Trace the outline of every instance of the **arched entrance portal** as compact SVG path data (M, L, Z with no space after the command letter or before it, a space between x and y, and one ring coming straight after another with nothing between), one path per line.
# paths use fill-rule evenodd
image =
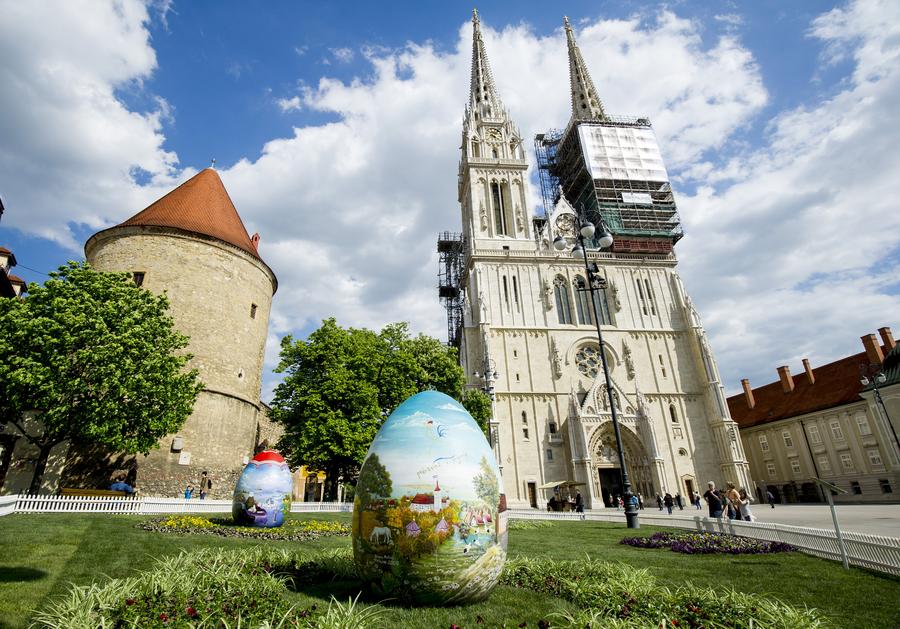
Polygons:
M595 496L599 496L606 507L613 507L618 496L624 495L621 477L621 472L613 427L611 422L607 422L596 429L590 439L591 466L594 471L593 479ZM626 466L628 470L633 492L642 495L645 501L654 493L651 472L643 446L637 436L628 428L620 425L620 434L622 438Z

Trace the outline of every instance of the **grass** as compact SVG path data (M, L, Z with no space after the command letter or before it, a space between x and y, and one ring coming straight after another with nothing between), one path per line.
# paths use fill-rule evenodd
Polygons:
M510 557L577 559L586 555L607 561L618 561L646 569L662 583L673 587L689 581L700 587L729 588L748 593L770 594L789 604L819 608L837 627L892 627L900 616L900 579L855 568L845 572L838 563L795 553L772 555L726 556L685 556L665 550L640 549L618 544L628 533L624 526L587 522L555 522L545 527L510 531ZM156 558L204 548L246 548L260 545L296 550L300 547L321 550L349 547L348 537L329 537L303 543L148 532L134 527L142 518L131 516L45 514L41 515L12 515L0 519L0 627L13 629L27 627L32 612L67 592L70 583L85 584L108 577L126 577L150 568ZM537 626L537 621L554 613L577 612L574 605L550 595L500 585L488 601L467 607L409 609L387 605L379 625L409 627L475 627L479 615L487 626ZM359 591L353 581L338 581L306 587L290 595L292 604L326 606L332 595L345 602ZM302 518L350 520L347 514L304 514ZM646 526L640 533L649 534L661 529Z

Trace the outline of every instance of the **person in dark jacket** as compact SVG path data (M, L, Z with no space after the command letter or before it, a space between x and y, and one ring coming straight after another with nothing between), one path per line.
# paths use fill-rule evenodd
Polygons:
M667 510L668 514L672 514L674 504L674 500L670 493L667 492L663 499L663 503Z
M721 518L723 511L723 500L720 492L716 490L714 482L710 481L708 484L708 488L704 495L704 497L707 502L709 509L709 517L716 518Z

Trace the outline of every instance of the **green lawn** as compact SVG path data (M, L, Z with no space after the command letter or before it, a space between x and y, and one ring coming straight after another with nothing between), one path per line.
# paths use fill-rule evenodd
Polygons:
M666 550L644 550L618 544L628 533L624 526L589 522L556 522L545 528L510 532L510 556L546 557L556 559L578 558L587 554L608 561L619 561L650 570L663 583L674 586L689 581L697 585L774 595L786 603L820 608L837 627L900 627L900 579L858 569L844 571L838 563L810 557L800 553L747 556L685 556ZM0 627L26 627L30 613L53 597L65 594L69 583L84 584L106 577L121 577L151 567L154 558L187 550L211 547L243 547L263 544L291 548L301 546L323 549L349 547L348 537L323 538L314 542L270 542L199 535L175 535L148 532L135 528L138 516L40 514L0 517ZM488 626L516 626L525 619L534 627L534 620L572 607L568 603L550 596L499 586L487 603L448 609L389 609L383 626L424 627L445 627L451 622L470 628L480 615ZM358 590L354 583L331 583L290 595L302 606L326 604L332 593L345 598ZM303 519L350 519L347 514L304 514ZM657 529L646 527L640 533L649 534Z

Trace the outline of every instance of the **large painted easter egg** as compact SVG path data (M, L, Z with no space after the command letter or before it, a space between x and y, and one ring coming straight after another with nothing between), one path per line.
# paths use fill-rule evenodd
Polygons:
M443 393L428 391L409 397L389 417L375 437L361 468L354 504L352 540L357 571L377 594L409 603L429 605L468 603L485 599L497 583L505 561L507 542L505 500L495 457L481 429L462 405Z
M291 510L292 478L290 470L284 459L277 451L265 450L256 455L246 466L238 480L234 492L232 513L235 522L242 525L271 528L281 526L286 515Z

